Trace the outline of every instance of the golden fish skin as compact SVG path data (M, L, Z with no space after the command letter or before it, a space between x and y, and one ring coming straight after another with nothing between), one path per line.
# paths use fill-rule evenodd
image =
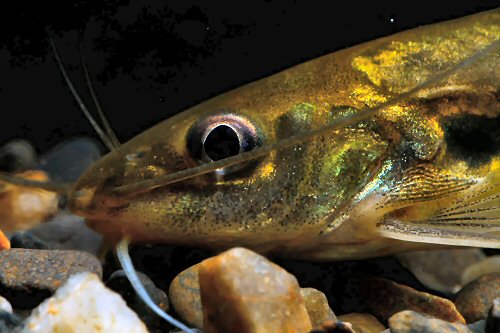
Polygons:
M193 167L210 160L278 142L288 137L319 128L338 118L381 103L409 90L482 50L500 37L500 11L496 10L451 21L418 28L330 54L297 66L208 100L158 124L129 141L94 164L75 185L69 203L74 212L87 218L89 226L111 238L120 238L126 235L137 241L207 246L221 249L233 246L245 246L261 252L313 259L334 259L367 257L440 244L462 245L471 238L471 245L500 246L498 235L498 171L500 165L498 143L498 121L500 114L498 95L500 69L497 49L430 88L421 91L410 99L387 108L368 120L306 141L293 147L279 150L256 160L137 194L119 195L112 193L114 188ZM490 147L480 157L468 155L460 145L460 129L474 121L491 141ZM456 213L459 206L479 204L470 198L478 193L487 193L479 199L487 214L479 216L478 209L463 218ZM452 223L442 218L446 216L459 216ZM208 154L210 148L220 155Z

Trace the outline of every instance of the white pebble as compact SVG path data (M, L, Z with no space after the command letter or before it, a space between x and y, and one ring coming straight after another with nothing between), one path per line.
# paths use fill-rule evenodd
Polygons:
M20 333L47 333L56 332L61 333L92 332L120 333L124 332L135 333L148 333L147 328L134 312L130 309L119 295L105 287L98 277L92 273L85 272L73 275L52 297L46 300L36 308L25 322L24 326Z
M0 296L0 310L6 311L7 312L12 313L13 310L11 305L8 300Z
M463 285L467 284L477 279L483 275L494 273L500 273L500 254L495 256L491 256L470 266L463 272L461 280Z

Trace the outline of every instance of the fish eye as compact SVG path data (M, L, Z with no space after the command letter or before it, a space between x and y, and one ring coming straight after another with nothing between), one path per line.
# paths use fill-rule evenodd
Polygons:
M222 123L221 125L218 125L211 130L206 137L203 143L203 147L205 155L211 160L215 161L236 155L241 151L241 142L237 132L231 127Z
M261 145L262 138L255 125L248 119L242 116L231 114L222 114L208 117L195 123L188 132L187 143L188 150L192 158L199 162L204 163L216 161L236 155L243 152L249 151ZM224 174L245 168L249 163L243 163L220 170Z

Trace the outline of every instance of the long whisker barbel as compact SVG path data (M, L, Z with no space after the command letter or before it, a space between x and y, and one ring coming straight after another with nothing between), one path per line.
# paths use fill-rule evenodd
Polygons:
M74 98L77 102L81 110L84 114L100 138L110 151L114 151L116 148L112 140L106 134L103 130L94 119L88 110L82 99L81 99L69 77L63 65L58 53L53 39L49 36L49 41L54 53L55 58L60 70L62 75L72 94Z

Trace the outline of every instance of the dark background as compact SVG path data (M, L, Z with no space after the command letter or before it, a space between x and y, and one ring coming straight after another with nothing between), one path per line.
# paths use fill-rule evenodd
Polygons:
M498 1L477 0L443 1L357 1L156 1L151 0L133 1L23 1L4 0L0 5L0 142L17 137L28 138L41 153L67 137L78 135L96 136L73 100L56 65L47 40L47 31L53 34L62 59L82 96L91 104L86 91L79 54L79 45L85 49L86 60L103 107L115 131L122 142L169 116L212 96L302 62L339 49L417 26L459 17L493 8L498 5Z

